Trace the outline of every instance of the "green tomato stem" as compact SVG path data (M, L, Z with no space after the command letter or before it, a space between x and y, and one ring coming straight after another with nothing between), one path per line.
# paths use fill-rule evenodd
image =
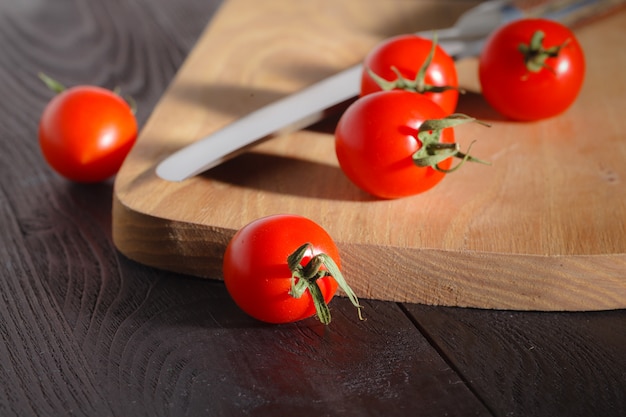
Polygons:
M417 72L415 78L412 80L405 78L395 66L391 66L391 70L396 74L396 80L387 80L377 74L369 68L366 69L371 78L376 82L383 91L398 89L422 94L427 92L436 93L441 93L450 90L456 90L463 94L465 92L458 87L450 86L437 86L426 84L425 79L426 73L431 63L435 53L437 44L437 35L435 31L432 40L432 45L429 53Z
M547 59L557 57L563 47L564 47L569 43L570 39L568 39L560 45L553 46L548 48L544 47L543 42L545 38L545 33L538 29L532 36L529 44L525 44L523 43L518 46L519 51L522 53L527 70L535 73L545 68L551 71L555 71L546 64Z
M46 85L50 90L57 94L58 94L66 90L65 86L42 72L37 75ZM134 98L131 96L126 95L122 96L120 87L116 87L111 91L115 94L123 98L127 103L133 114L136 115L137 111L137 104Z
M295 298L299 298L308 290L312 297L318 319L324 324L328 325L331 320L331 314L317 281L318 279L329 276L336 280L338 285L346 294L358 311L359 318L363 320L361 312L361 306L356 295L347 283L339 268L332 258L326 254L322 253L313 256L305 265L301 265L301 262L304 257L313 247L309 242L302 245L288 257L287 262L290 269L292 271L290 295ZM324 271L321 267L325 267Z
M66 88L64 85L53 79L46 74L42 72L41 71L38 75L38 76L46 85L50 90L57 94L58 94L66 90Z
M421 167L431 167L436 170L441 172L448 173L455 171L467 161L490 165L490 162L484 161L469 155L469 151L474 142L469 146L467 153L461 152L457 143L441 143L440 138L443 130L463 124L473 122L488 126L488 124L466 115L458 113L439 119L433 119L424 121L420 127L416 136L422 145L420 149L413 154L413 160L416 166ZM440 168L438 164L451 157L461 158L461 163L450 169L446 169Z

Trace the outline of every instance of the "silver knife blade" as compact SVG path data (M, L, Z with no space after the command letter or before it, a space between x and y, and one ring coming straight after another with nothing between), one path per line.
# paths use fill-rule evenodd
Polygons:
M245 116L204 138L187 146L173 154L159 164L156 169L157 176L170 181L181 181L198 174L222 163L247 147L272 134L284 133L305 127L323 118L324 111L331 106L338 104L351 98L359 91L361 66L357 65L319 82L310 87L285 97Z
M242 152L248 147L274 135L297 130L315 123L328 114L328 109L349 101L359 94L362 65L358 64L350 68L250 113L219 130L175 152L157 165L156 174L164 180L178 182L199 174L216 166ZM491 0L480 4L464 13L453 27L436 31L439 45L455 59L476 55L480 52L485 39L491 32L503 24L524 16L522 11L506 0ZM544 6L539 15L556 20L572 23L567 19L574 15L580 17L590 13L588 9L597 9L598 3L616 3L624 0L582 0L566 2L566 6L552 7ZM434 31L418 32L420 36L431 37Z

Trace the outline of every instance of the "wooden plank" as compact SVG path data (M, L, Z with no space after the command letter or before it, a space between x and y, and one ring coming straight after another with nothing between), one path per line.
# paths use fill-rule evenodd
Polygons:
M117 254L111 240L111 183L85 187L67 183L49 170L36 145L36 117L51 95L37 80L35 70L43 69L70 85L75 81L120 85L137 99L142 114L148 114L211 13L214 2L204 0L112 2L84 1L78 11L72 2L0 2L0 50L4 51L0 67L0 140L4 152L0 152L0 231L0 408L2 416L128 416L241 415L245 409L268 415L297 414L303 416L342 415L492 415L471 391L487 392L489 403L527 411L524 415L538 416L544 401L554 404L544 390L511 398L509 389L491 390L480 385L490 378L462 379L454 370L461 367L466 375L490 375L490 368L506 373L507 354L521 350L527 338L515 338L522 323L527 330L538 326L537 338L551 333L579 337L563 353L567 343L555 340L559 348L534 371L535 382L558 376L569 386L579 380L581 388L605 374L610 382L624 365L614 352L624 351L623 328L626 312L548 316L530 313L516 314L515 325L506 330L506 316L492 310L476 316L474 310L427 309L439 313L440 336L459 350L459 364L444 362L391 302L365 301L367 322L356 322L352 305L344 298L330 303L335 319L327 333L313 320L294 325L270 326L254 322L235 307L221 282L196 279L139 265ZM494 349L495 333L476 332L471 339L464 324L479 326L497 322L509 349ZM578 391L574 404L594 404L594 395L611 402L612 396L599 393L600 386ZM603 417L619 416L606 405L599 405ZM472 355L483 351L492 356L472 363ZM340 397L350 398L350 409L339 402ZM319 358L315 368L308 368L310 357Z
M444 180L441 185L423 195L392 201L377 201L359 191L343 175L336 163L332 133L308 130L277 137L253 148L250 152L206 174L178 184L160 180L153 171L157 163L173 151L252 110L359 61L371 46L392 33L449 25L470 4L454 2L361 1L301 3L279 0L251 4L251 0L228 0L199 41L151 117L116 180L113 225L115 244L128 257L151 266L213 278L221 277L221 254L234 231L255 218L281 212L299 213L321 223L339 243L355 291L363 298L494 308L554 310L582 310L626 307L626 282L620 272L626 270L626 167L626 150L621 139L626 129L626 121L616 110L626 105L626 81L621 73L626 57L621 44L626 24L626 13L619 13L576 31L588 55L588 77L578 102L564 115L535 123L511 123L497 118L477 93L476 59L458 64L462 83L472 92L462 99L460 107L493 123L492 129L466 125L457 130L462 146L477 138L474 153L493 162L493 166L472 165Z
M82 350L71 335L72 330L62 313L61 308L50 294L45 268L38 268L40 259L46 260L46 254L32 249L41 249L40 245L29 246L28 241L34 232L48 235L48 230L39 231L34 225L43 224L38 222L27 222L22 213L30 208L15 198L8 200L4 186L0 198L0 228L3 234L12 238L4 240L0 246L0 293L2 297L0 304L0 332L2 339L0 346L0 387L0 407L3 415L52 415L72 409L78 415L93 415L108 404L95 381ZM56 246L60 249L71 249L67 247Z
M626 407L624 384L626 337L626 310L586 313L542 313L476 310L409 305L405 306L424 332L456 369L495 415L594 417L622 416Z
M119 414L158 415L160 410L170 410L172 415L297 415L308 416L331 415L369 415L402 416L411 415L490 416L489 412L393 303L365 302L368 319L364 323L356 319L354 309L346 298L331 301L334 320L328 328L313 319L295 324L276 326L259 323L245 315L232 301L221 283L187 279L163 273L144 277L132 276L138 282L119 295L127 300L146 296L150 299L125 320L114 339L104 340L103 353L108 345L117 362L112 369L110 389L120 389L117 395ZM131 293L132 288L142 289L140 293ZM96 370L107 372L95 363ZM136 397L145 399L135 403Z
M484 408L394 303L367 302L368 322L359 322L348 299L333 300L333 328L327 328L314 319L287 326L266 326L245 315L232 301L222 282L194 279L133 263L117 253L110 237L113 184L79 185L69 183L49 170L35 143L37 115L52 95L35 76L24 75L23 68L42 68L66 82L72 75L64 69L68 61L99 69L91 74L94 80L107 79L111 68L124 68L135 57L133 49L123 49L130 38L148 59L136 65L124 85L143 85L154 65L165 79L148 81L149 91L132 91L140 107L148 110L180 63L172 60L192 35L200 30L211 12L211 2L186 0L178 2L151 0L128 3L85 1L80 14L73 15L72 3L0 3L0 46L12 65L0 65L0 91L6 100L0 101L1 182L0 193L0 336L0 414L4 416L147 416L298 415L302 416L379 414L388 416L423 413L434 415L489 415ZM90 28L107 27L98 36L82 44L87 22ZM45 52L32 54L32 44L48 46ZM102 55L93 52L99 44L112 45ZM179 8L194 15L194 19L180 19ZM48 38L47 33L60 31L65 36ZM37 22L37 17L45 17L45 32ZM172 39L166 44L153 39ZM146 16L160 17L143 21Z

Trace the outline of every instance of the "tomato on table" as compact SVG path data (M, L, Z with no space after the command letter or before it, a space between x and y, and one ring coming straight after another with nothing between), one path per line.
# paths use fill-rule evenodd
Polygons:
M483 162L461 152L455 142L455 133L452 127L475 119L462 115L448 115L435 103L422 95L402 90L393 90L373 93L358 99L350 105L338 122L335 134L335 149L340 167L349 179L361 189L377 197L388 199L404 197L424 192L432 188L442 180L446 173L457 168L451 168L452 157L478 162Z
M455 111L459 95L458 77L454 61L435 41L411 34L393 37L381 42L366 56L361 81L361 96L369 94L383 89L377 80L379 77L387 81L386 90L397 89L407 89L424 95L440 106L448 115Z
M94 86L78 86L61 90L45 107L39 123L39 144L45 159L56 172L70 180L83 183L90 183L103 181L117 173L136 140L138 130L135 116L131 107L122 97L112 91Z
M585 60L583 50L572 31L560 23L544 19L521 19L508 24L495 31L487 40L479 59L479 77L484 98L497 111L511 119L523 121L529 121L549 118L564 112L575 101L583 84L585 73Z
M316 314L324 324L330 323L330 314L328 304L335 294L339 285L356 307L360 309L357 298L347 284L340 271L340 262L339 251L332 238L321 226L306 217L288 214L277 214L254 220L236 232L226 248L223 261L223 277L227 290L237 305L249 315L261 321L272 323L287 323L302 320Z

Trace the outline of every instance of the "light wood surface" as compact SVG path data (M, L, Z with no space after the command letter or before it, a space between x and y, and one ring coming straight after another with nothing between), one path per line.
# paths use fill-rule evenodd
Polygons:
M493 124L490 129L476 124L458 127L457 137L463 148L476 139L472 154L493 162L492 166L469 164L425 194L393 201L376 200L358 190L343 175L335 159L332 124L270 139L220 167L181 183L164 182L153 172L158 163L172 152L257 108L358 62L377 41L394 34L448 26L473 3L393 1L320 1L312 2L229 0L222 6L155 109L117 177L113 205L113 237L118 250L133 260L163 269L215 279L221 278L221 255L234 231L256 218L275 213L297 213L315 220L333 236L340 247L345 275L359 297L430 304L529 310L590 310L626 308L626 118L621 114L626 105L626 50L626 12L619 12L575 30L587 54L588 74L579 99L564 115L534 123L516 123L503 120L480 98L475 58L458 63L461 85L468 90L458 109Z
M236 306L220 280L200 279L137 264L117 252L111 239L113 183L74 185L55 173L42 156L36 140L40 112L54 95L35 75L42 70L67 85L86 83L112 88L116 86L137 100L139 123L142 127L212 15L220 0L144 0L122 1L83 0L79 1L0 1L0 147L0 214L0 413L1 417L112 416L151 417L222 416L375 417L438 416L625 417L624 375L626 371L626 310L575 313L486 310L362 300L366 321L359 321L349 300L338 296L330 303L333 321L328 327L313 318L282 326L259 323Z

